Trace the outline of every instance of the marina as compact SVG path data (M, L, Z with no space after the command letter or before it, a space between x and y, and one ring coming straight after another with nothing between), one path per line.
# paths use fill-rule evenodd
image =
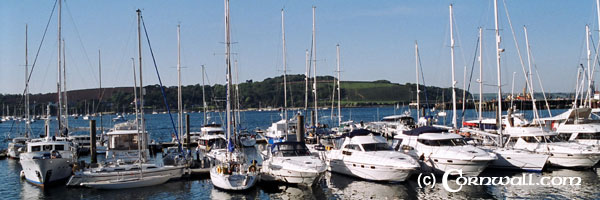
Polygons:
M50 15L43 31L39 30L41 17L34 18L33 38L42 37L34 57L30 59L30 24L24 25L24 85L12 82L0 90L1 116L0 133L0 199L397 199L505 199L509 198L556 199L600 199L600 92L596 91L594 72L600 53L600 44L595 48L593 30L600 29L600 0L584 3L596 6L588 21L595 18L598 28L585 23L585 38L575 67L563 71L576 74L574 86L556 80L541 79L554 76L564 70L545 70L546 66L568 65L535 60L531 49L545 46L534 41L548 40L534 24L531 38L526 24L516 30L512 23L528 19L518 7L505 1L489 0L486 9L480 9L480 21L467 20L470 30L465 34L462 20L475 11L461 3L435 7L435 18L423 20L447 27L427 37L416 36L414 42L414 59L402 55L402 65L415 66L397 68L396 58L382 59L356 39L348 40L345 34L331 37L340 30L351 38L363 32L378 40L377 24L365 23L361 19L416 16L417 7L433 3L394 5L393 10L339 15L329 2L313 2L309 11L306 2L283 2L279 16L264 24L279 24L278 34L269 33L270 29L258 26L262 33L256 34L257 21L247 21L248 2L223 0L223 12L214 10L184 14L185 18L203 19L206 31L179 21L173 29L176 40L156 26L185 12L164 15L137 5L124 17L116 10L103 18L130 20L127 42L113 44L121 35L117 34L97 50L97 64L91 62L78 27L88 15L73 11L71 2L55 0L52 6L44 4ZM220 40L215 60L197 61L207 54L203 42ZM431 57L431 38L444 38L441 56ZM363 23L366 30L349 31L339 27L362 27L343 23L351 21ZM238 46L238 39L246 37L256 49L248 52L246 43ZM464 48L463 35L475 41L475 48ZM165 58L176 60L176 69L168 69L164 62ZM390 70L403 74L392 79L406 84L390 82ZM274 57L255 54L271 54L262 47L277 49ZM254 82L255 73L272 78ZM414 72L416 84L410 83L407 71ZM48 63L43 77L39 75L41 63ZM466 57L472 49L474 54L469 68ZM107 32L120 25L100 25ZM193 6L208 4L216 8L213 2L194 2ZM56 82L47 83L48 75L56 75ZM297 33L310 34L310 38L299 39ZM507 74L510 70L512 75L509 93ZM90 76L81 76L81 70L91 70ZM403 55L411 45L401 44ZM272 63L257 64L267 57ZM297 5L304 9L299 19ZM272 11L272 4L260 9ZM275 38L277 42L269 45L266 41ZM83 30L93 29L91 21ZM300 49L297 43L311 44ZM366 5L358 1L348 6ZM317 5L325 7L325 13L317 9ZM397 27L386 26L385 33ZM383 48L395 43L387 40ZM4 77L15 70L0 73ZM569 81L574 77L560 76ZM76 9L83 6L75 1ZM274 67L267 70L259 65ZM434 68L429 62L438 62ZM393 40L406 40L405 36Z

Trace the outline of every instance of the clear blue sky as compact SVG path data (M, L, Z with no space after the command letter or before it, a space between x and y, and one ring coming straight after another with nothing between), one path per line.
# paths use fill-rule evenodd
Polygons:
M312 6L317 6L317 74L332 75L335 69L335 44L341 44L343 80L377 80L384 79L400 83L415 82L414 40L419 42L426 85L450 87L449 28L448 5L454 3L456 39L456 74L458 85L462 87L464 66L471 67L479 26L484 27L484 83L496 84L492 1L475 0L451 1L440 0L412 1L382 0L378 1L342 0L315 1L232 0L230 4L231 10L233 51L239 63L241 81L251 79L256 80L281 75L282 59L280 9L285 8L289 74L304 73L305 51L311 46ZM224 47L223 2L218 0L202 1L182 0L176 1L140 0L122 1L118 0L90 1L67 0L63 5L63 33L67 49L67 82L70 89L94 88L98 86L98 49L102 50L103 87L132 86L131 57L137 58L136 8L142 9L164 85L172 86L177 84L176 65L176 25L181 24L183 85L201 83L201 64L206 65L211 84L224 82ZM544 0L517 1L507 0L507 5L523 56L525 56L523 26L527 25L534 60L546 90L556 92L572 92L574 87L578 63L585 63L585 25L590 23L595 44L598 39L598 28L594 1ZM6 0L0 8L0 93L20 93L24 87L24 40L25 24L29 24L29 58L31 65L55 0ZM55 92L56 88L56 17L54 15L38 59L31 83L31 93ZM502 1L500 3L502 46L507 50L503 55L503 90L509 93L512 74L516 71L516 87L520 92L524 81ZM158 83L146 44L144 43L144 85ZM485 92L496 91L493 87L487 85ZM476 78L479 68L474 69Z

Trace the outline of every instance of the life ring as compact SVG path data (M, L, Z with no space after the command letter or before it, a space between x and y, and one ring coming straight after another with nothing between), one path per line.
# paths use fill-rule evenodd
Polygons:
M252 172L256 172L256 166L252 165L248 168L248 171Z

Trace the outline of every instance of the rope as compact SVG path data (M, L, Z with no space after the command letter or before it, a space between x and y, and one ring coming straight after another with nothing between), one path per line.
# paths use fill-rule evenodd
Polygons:
M154 66L159 82L163 99L163 101L167 109L172 125L177 141L178 144L178 148L181 154L183 152L182 145L180 139L178 135L177 129L175 125L173 117L170 111L170 110L162 82L157 66L154 54L151 45L147 31L144 20L142 16L140 16L144 30L145 35L148 43L149 48L152 58Z

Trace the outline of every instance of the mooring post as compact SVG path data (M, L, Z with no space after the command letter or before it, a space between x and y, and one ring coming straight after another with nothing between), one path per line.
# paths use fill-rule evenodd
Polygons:
M92 119L91 121L90 119L90 147L91 159L91 163L97 163L97 159L96 144L96 121Z

